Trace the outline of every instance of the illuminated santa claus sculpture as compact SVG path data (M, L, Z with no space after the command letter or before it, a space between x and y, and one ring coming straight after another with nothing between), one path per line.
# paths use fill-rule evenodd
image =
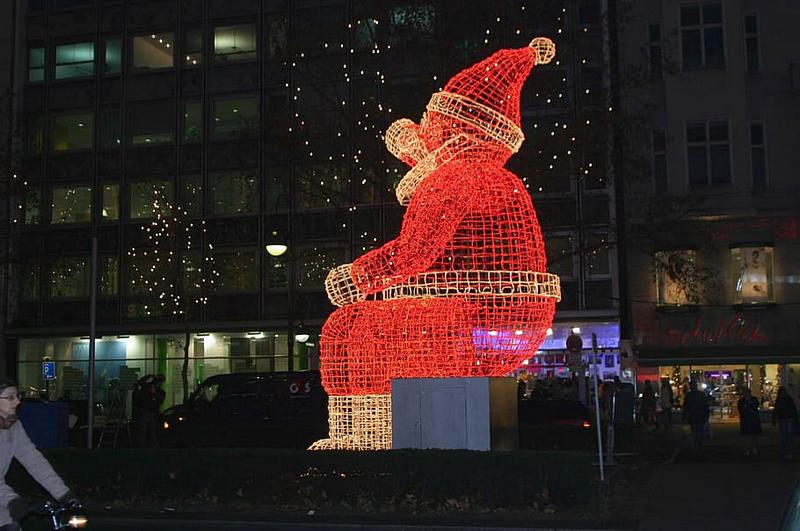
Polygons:
M338 306L322 328L320 361L323 384L329 395L329 437L312 445L312 449L391 449L391 379L396 378L486 377L507 375L535 353L551 323L560 293L559 278L546 272L545 246L530 195L519 178L502 167L524 142L520 124L520 93L533 65L550 63L556 50L551 40L539 36L525 48L501 50L453 77L442 91L433 95L419 125L405 118L392 124L385 135L389 151L412 167L396 188L398 200L407 207L399 237L349 263L331 270L326 280L326 291L333 305Z

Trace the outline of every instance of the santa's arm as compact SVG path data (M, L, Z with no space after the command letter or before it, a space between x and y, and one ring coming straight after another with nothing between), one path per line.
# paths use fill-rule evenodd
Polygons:
M332 270L326 282L326 287L332 302L338 306L363 299L367 295L378 292L411 276L424 271L440 256L467 212L471 209L472 202L480 199L478 191L471 185L473 180L463 174L469 173L468 168L462 168L460 172L455 172L449 167L447 172L439 171L426 178L415 191L404 218L400 234L397 238L367 253L353 262Z

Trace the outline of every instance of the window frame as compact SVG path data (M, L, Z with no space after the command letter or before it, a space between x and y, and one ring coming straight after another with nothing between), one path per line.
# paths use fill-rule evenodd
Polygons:
M651 79L663 79L663 29L661 21L650 21L647 23L648 53L648 68ZM658 72L656 73L653 68L653 62L654 52L657 47L658 59ZM657 27L658 31L658 37L656 41L653 36L653 27Z
M209 120L208 118L209 130L207 136L209 142L226 142L235 141L243 139L256 139L261 135L262 115L262 102L259 93L247 93L243 94L230 94L220 95L210 98L209 113ZM236 134L223 136L217 131L216 107L219 103L245 99L253 99L256 104L257 117L251 122L255 125L256 130L251 134L247 133L247 129L238 129Z
M680 34L681 70L689 72L712 69L725 69L728 65L728 60L727 56L728 50L725 28L725 17L724 2L720 1L707 1L705 2L677 3L678 15L678 29ZM720 27L722 38L722 58L723 64L711 66L707 65L706 42L706 29L715 29ZM700 35L700 48L701 60L699 66L686 66L684 51L684 30L685 31L698 30ZM681 9L689 6L697 6L699 10L699 14L700 20L698 25L683 26L682 17ZM721 22L706 23L703 18L703 7L712 4L719 4L720 8Z
M49 221L48 225L51 227L58 227L82 225L88 225L92 224L93 219L95 202L94 193L95 188L91 182L81 181L83 182L72 183L52 182L48 188L49 206L48 210L49 214ZM54 199L54 191L57 189L68 189L71 188L88 188L89 200L90 201L88 209L89 219L84 221L64 221L58 222L54 221L55 204Z
M175 180L167 176L168 177L157 177L138 179L130 179L125 184L125 208L124 219L128 221L133 221L146 222L150 221L154 218L152 214L147 216L137 217L132 216L132 186L147 183L166 183L170 189L170 195L166 198L174 208L175 200ZM167 212L165 208L164 212Z
M749 151L750 165L751 183L754 190L761 190L769 188L769 168L767 142L767 129L763 121L758 120L748 122L748 129ZM764 178L763 183L756 183L755 172L755 166L754 153L757 148L763 150L763 168ZM754 144L753 139L753 127L761 127L762 142L759 144Z
M97 42L93 39L86 41L76 41L57 43L53 44L53 82L64 82L74 80L81 80L93 77L97 72ZM92 48L92 61L75 61L63 63L59 63L59 49L71 46L91 44ZM91 62L91 73L75 76L59 77L58 73L59 67L64 67L84 65Z
M96 117L94 113L94 109L84 110L76 108L54 113L49 116L48 131L48 152L52 154L87 152L93 151L95 146L94 139L94 129L96 126ZM71 149L55 149L55 142L56 136L54 132L56 121L59 118L70 116L77 116L80 115L88 116L91 121L91 129L89 135L91 144L87 147L82 147Z
M667 144L667 134L666 129L651 129L651 173L653 180L653 192L657 194L669 192L669 164ZM663 164L664 176L663 189L659 187L659 181L657 168ZM657 149L656 144L656 133L663 135L663 149ZM659 163L660 158L664 161Z
M733 162L733 147L731 137L730 119L726 118L715 119L699 121L689 121L685 122L684 130L685 166L685 184L688 189L693 189L717 187L722 186L731 186L735 183L735 178ZM690 142L688 136L689 125L698 125L702 123L704 125L705 139L702 143L705 150L706 168L706 183L702 184L692 182L690 174L690 168L689 155L690 147L696 147L702 144L699 142ZM728 158L729 180L724 182L714 182L712 172L712 164L711 147L716 146L725 145L726 143L728 147ZM710 137L710 128L712 124L719 124L724 123L727 130L727 139L725 142L719 141L712 141Z
M125 62L125 54L124 37L121 35L110 35L103 37L103 62L102 75L108 77L115 76L119 76L123 74ZM109 49L109 43L115 41L118 43L119 59L118 71L109 71L108 65L109 65L108 57Z
M212 29L212 38L211 47L213 51L213 64L217 66L228 64L235 64L251 62L259 60L259 28L257 23L253 22L242 21L237 23L226 23L214 25ZM254 49L230 53L218 53L217 48L217 31L223 29L241 27L249 27L251 25L253 29L254 45Z
M167 72L175 68L176 63L175 59L176 55L176 50L174 46L175 36L175 31L171 28L164 28L166 29L154 31L149 33L135 33L130 35L129 46L129 64L130 72L139 74L148 73ZM166 46L172 50L172 60L170 66L161 66L157 67L145 66L136 66L136 60L135 45L136 39L143 38L150 36L154 39L161 35L170 35L172 40L172 46Z
M760 41L760 20L756 11L745 11L743 14L742 24L743 30L745 72L748 74L754 74L761 71L763 62L762 59ZM754 69L750 63L750 54L749 45L753 40L755 44L755 55L757 64ZM747 27L747 21L750 16L754 19L756 27L755 32L748 32Z
M664 269L656 267L655 276L656 306L659 308L677 308L694 307L700 304L690 300L688 294L685 294L685 302L671 302L666 300L663 286L664 282L663 277L666 273ZM668 255L679 253L691 253L691 260L697 269L698 257L697 249L693 248L683 248L679 249L655 249L654 256L656 262L659 260L658 255ZM696 271L694 281L699 283L699 276Z
M41 43L28 43L27 66L27 70L26 83L33 84L43 83L47 81L48 78L47 73L47 47ZM34 67L31 66L31 54L36 50L41 50L42 56L42 64ZM34 68L37 72L41 71L41 79L33 80L31 78L31 72Z
M733 291L733 305L738 306L763 306L775 304L775 277L774 260L775 246L771 243L743 243L733 244L730 247L731 278L734 282ZM751 254L757 251L763 252L768 249L769 250L768 257L764 259L765 273L765 279L767 286L767 295L765 300L745 300L742 294L742 290L738 289L740 281L742 283L742 276L741 257L736 256L737 253ZM739 274L736 276L737 266L739 266Z

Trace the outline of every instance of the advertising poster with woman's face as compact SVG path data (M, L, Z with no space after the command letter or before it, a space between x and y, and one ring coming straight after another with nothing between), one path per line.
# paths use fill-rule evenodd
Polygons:
M738 278L736 284L736 290L743 303L764 302L770 302L772 298L772 247L743 247L732 250L735 266L738 266Z

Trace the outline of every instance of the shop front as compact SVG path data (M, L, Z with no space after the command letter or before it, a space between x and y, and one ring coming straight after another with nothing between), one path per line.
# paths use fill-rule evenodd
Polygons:
M668 381L680 404L692 380L708 397L713 417L722 419L737 417L736 404L744 388L749 388L764 410L773 406L779 387L783 386L797 400L800 395L800 345L796 336L796 327L781 319L782 315L771 309L745 310L717 308L703 311L660 315L655 327L641 331L635 348L638 364L637 378L640 384L649 379L657 387L659 381Z
M98 337L95 344L95 400L100 403L109 403L116 394L126 395L136 380L148 374L161 374L165 376L164 389L166 393L164 408L183 402L182 370L184 362L184 336L180 334L126 334ZM20 338L18 342L17 377L21 391L31 398L46 398L50 400L86 400L88 391L89 338L85 337L50 337ZM190 335L188 375L190 393L207 377L217 374L244 372L262 372L285 371L289 366L287 336L285 332L250 331L252 332L198 333ZM318 346L315 336L296 334L293 348L293 370L318 369Z

